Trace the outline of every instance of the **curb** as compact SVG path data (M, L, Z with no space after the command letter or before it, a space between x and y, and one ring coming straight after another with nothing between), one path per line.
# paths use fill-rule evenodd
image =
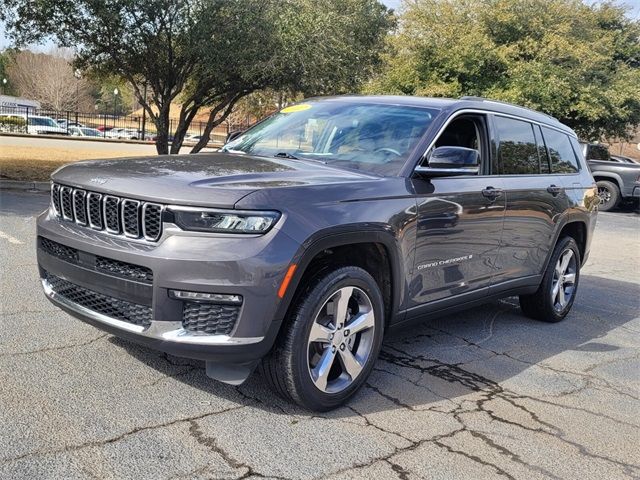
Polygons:
M48 192L50 189L50 183L46 182L36 181L38 182L30 181L24 181L4 180L0 179L0 190L20 190L34 192Z

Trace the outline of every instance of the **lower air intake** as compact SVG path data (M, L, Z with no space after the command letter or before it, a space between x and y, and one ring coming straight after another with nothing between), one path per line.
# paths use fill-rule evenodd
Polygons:
M183 328L188 331L212 335L229 335L232 331L238 318L240 306L207 303L185 302L183 309Z
M80 286L49 273L45 272L45 278L54 292L69 301L93 311L109 317L136 325L147 327L150 326L152 318L152 308L149 306L137 304L106 295Z

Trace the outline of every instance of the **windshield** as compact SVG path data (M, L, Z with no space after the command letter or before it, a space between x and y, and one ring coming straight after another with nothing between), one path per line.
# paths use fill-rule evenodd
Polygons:
M30 117L29 120L29 125L41 126L54 127L59 128L59 126L53 119L46 117Z
M357 103L326 100L322 101L311 101L287 107L249 130L223 147L222 151L269 157L275 156L317 160L333 165L356 169L382 175L397 175L418 141L422 136L439 110L428 108L393 105Z

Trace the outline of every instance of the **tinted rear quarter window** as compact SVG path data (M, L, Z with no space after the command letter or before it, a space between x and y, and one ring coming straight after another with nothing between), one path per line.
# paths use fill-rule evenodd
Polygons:
M576 173L579 169L576 155L571 144L570 138L567 134L546 127L542 127L544 139L550 156L552 173Z
M501 174L538 174L540 170L539 163L540 162L538 149L532 123L498 116L494 116L494 123L496 127L498 139L498 157Z

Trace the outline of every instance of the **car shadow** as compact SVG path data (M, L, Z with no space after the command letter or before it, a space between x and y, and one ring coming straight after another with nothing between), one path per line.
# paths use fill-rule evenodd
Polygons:
M631 213L640 214L640 201L636 200L637 201L631 202L632 201L622 203L612 210L605 213Z
M346 406L332 415L344 416L362 415L392 408L428 409L430 404L454 399L480 390L495 388L507 380L541 364L550 358L568 351L600 353L614 351L617 347L602 340L611 331L638 317L640 306L640 284L620 281L597 276L583 275L572 312L563 322L553 324L535 321L522 315L516 298L511 297L470 310L422 322L389 334L385 339L380 356L366 385ZM112 336L110 341L152 368L187 385L236 402L245 403L271 412L312 416L313 414L282 400L270 391L257 371L240 387L229 386L208 378L205 374L203 362L179 358L160 353Z

